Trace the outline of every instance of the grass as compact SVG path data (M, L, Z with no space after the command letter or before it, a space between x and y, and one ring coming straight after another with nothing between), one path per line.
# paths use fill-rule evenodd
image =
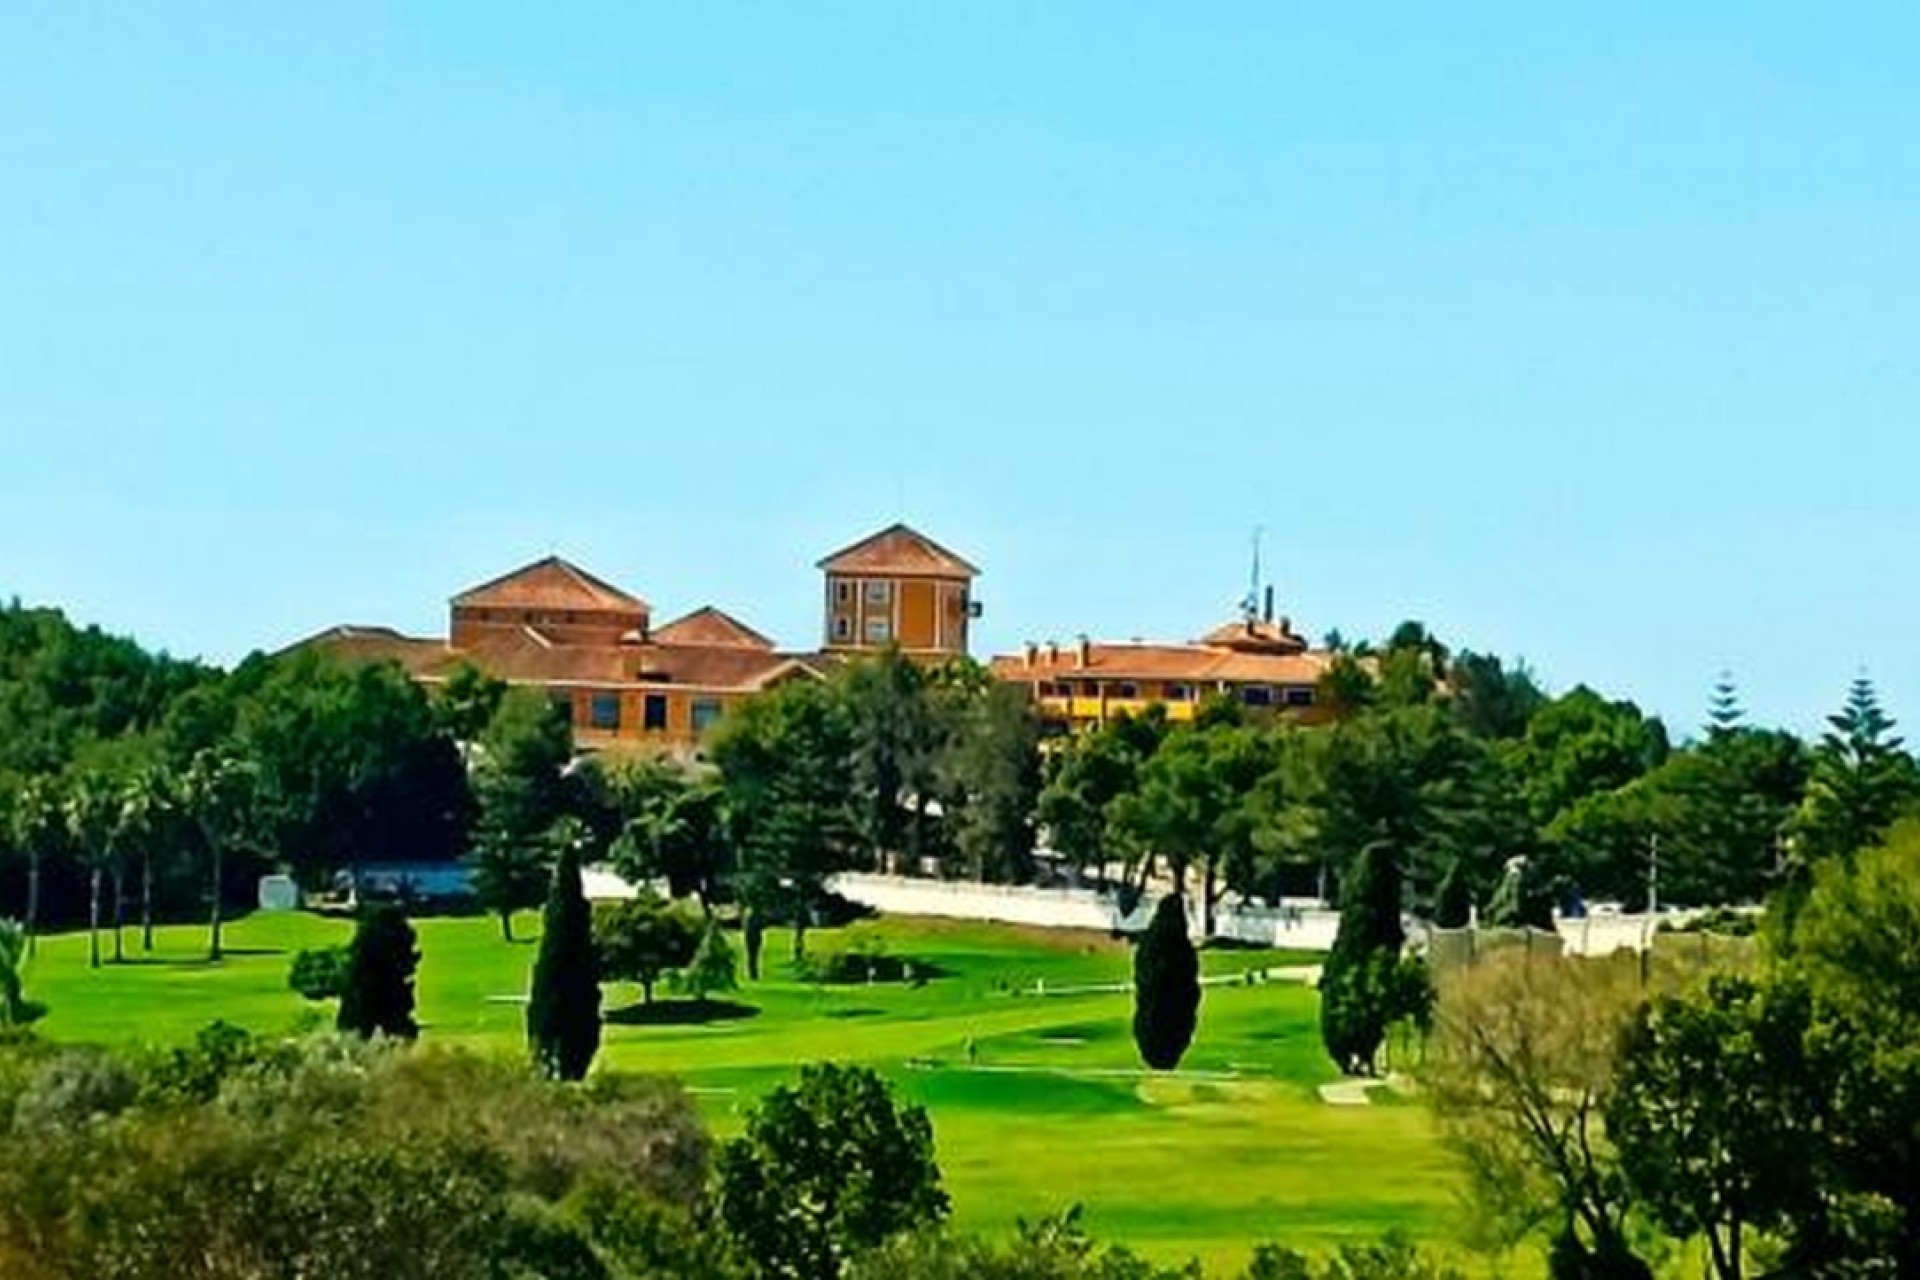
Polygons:
M769 974L731 997L752 1013L708 1020L637 1016L615 1018L605 1029L601 1065L676 1074L688 1083L717 1132L735 1131L752 1100L812 1059L868 1063L928 1108L959 1224L992 1233L1081 1202L1091 1231L1162 1259L1198 1255L1211 1266L1237 1267L1260 1239L1315 1249L1394 1228L1442 1244L1456 1215L1455 1177L1420 1106L1337 1108L1320 1103L1315 1087L1334 1077L1317 1043L1315 994L1292 982L1227 983L1206 988L1198 1038L1175 1076L1140 1073L1129 1030L1130 998L1124 991L1074 990L1125 983L1130 969L1126 945L1101 935L953 921L889 919L809 933L809 950L838 949L865 934L894 953L934 964L944 976L922 986L817 987L794 979L785 933L768 936ZM316 916L258 914L229 925L227 960L204 962L205 929L162 928L150 958L128 933L130 964L88 970L85 934L44 938L28 973L28 993L50 1008L40 1031L56 1039L165 1044L182 1041L215 1017L263 1032L284 1029L318 1012L285 985L294 951L345 941L348 925ZM512 1055L522 1053L522 994L534 949L528 941L505 943L488 919L420 919L419 1013L424 1037ZM1311 960L1260 949L1205 952L1204 973L1219 976ZM609 1012L638 1003L638 988L608 986Z

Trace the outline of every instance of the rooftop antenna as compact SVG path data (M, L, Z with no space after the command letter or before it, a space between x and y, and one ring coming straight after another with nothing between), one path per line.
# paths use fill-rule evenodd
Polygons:
M1259 618L1261 603L1261 552L1264 526L1255 525L1251 537L1251 567L1248 593L1242 601L1241 608L1244 619L1251 623Z

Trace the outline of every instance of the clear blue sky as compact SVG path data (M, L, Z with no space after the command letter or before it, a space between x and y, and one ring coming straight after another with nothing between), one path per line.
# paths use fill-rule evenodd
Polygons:
M228 660L341 620L438 629L450 592L556 549L674 611L713 600L798 647L818 639L816 556L901 515L985 566L983 649L1040 637L1197 635L1240 595L1254 525L1286 610L1311 633L1377 634L1414 615L1455 643L1524 657L1556 689L1582 679L1694 726L1716 672L1730 667L1757 717L1808 729L1865 666L1897 716L1920 723L1920 7L1732 3L1424 6L1032 4L9 4L0 26L0 588L178 651Z

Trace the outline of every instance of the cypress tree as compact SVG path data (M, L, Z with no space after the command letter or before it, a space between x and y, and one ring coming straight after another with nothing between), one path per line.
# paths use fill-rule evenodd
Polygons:
M1434 924L1440 928L1453 929L1465 928L1470 922L1472 914L1472 891L1468 881L1463 858L1455 858L1449 865L1436 891L1434 910Z
M415 934L401 907L381 904L362 914L348 949L336 1027L368 1039L376 1033L410 1039L418 1034L414 1016L414 974L420 956L415 947Z
M1401 984L1395 980L1405 936L1401 918L1402 877L1392 846L1378 840L1364 848L1341 885L1341 915L1334 945L1322 970L1320 1020L1324 1046L1336 1065L1349 1074L1371 1074L1388 1025L1402 1014Z
M1163 896L1146 931L1142 934L1134 953L1135 1007L1132 1030L1142 1061L1155 1070L1169 1070L1175 1067L1194 1038L1200 995L1198 955L1190 939L1184 902L1176 893Z
M528 1041L536 1066L551 1079L578 1080L585 1076L598 1048L600 1033L600 995L596 954L592 941L590 908L583 894L577 845L568 841L559 852L543 914L543 931L533 972L527 1019Z

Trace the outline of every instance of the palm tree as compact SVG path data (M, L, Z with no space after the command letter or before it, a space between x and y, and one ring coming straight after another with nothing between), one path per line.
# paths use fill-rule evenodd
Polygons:
M36 777L28 781L18 792L12 816L14 841L26 854L28 859L28 885L24 932L24 956L31 957L35 953L41 893L42 870L46 847L56 834L59 816L59 804L52 780Z
M227 848L241 837L252 790L252 768L243 759L209 748L194 755L182 781L183 804L198 827L209 855L210 869L209 961L219 961L222 957L224 861Z
M101 963L99 931L103 882L114 852L114 794L107 779L97 772L80 772L70 782L62 808L67 834L80 861L88 870L89 896L89 968L98 969Z
M124 926L126 855L130 848L139 847L143 863L144 895L143 911L146 949L151 950L151 906L152 846L161 798L159 792L163 780L153 768L142 768L128 775L122 782L117 795L111 837L114 849L111 870L114 901L113 924L114 964L124 962L122 930Z
M162 766L154 766L135 775L135 786L141 796L138 807L143 811L144 825L141 841L141 924L143 952L151 953L153 949L154 907L154 843L161 838L173 839L177 833L177 821L181 815L181 778Z

